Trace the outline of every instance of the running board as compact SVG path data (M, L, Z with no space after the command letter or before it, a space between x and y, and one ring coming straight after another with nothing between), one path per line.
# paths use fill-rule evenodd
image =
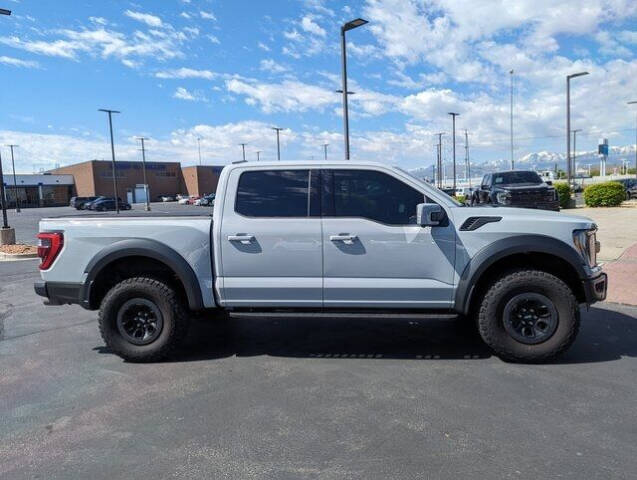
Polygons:
M451 313L376 313L346 312L282 312L271 311L267 312L228 312L232 317L267 318L328 318L332 319L337 318L383 319L418 319L441 320L448 320L457 318L459 314Z

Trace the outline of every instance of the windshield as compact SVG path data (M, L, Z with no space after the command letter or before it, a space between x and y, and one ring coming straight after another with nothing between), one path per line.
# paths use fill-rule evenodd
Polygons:
M493 185L506 184L538 184L543 182L536 172L528 171L514 171L512 172L508 172L498 173L493 175Z
M393 168L398 171L408 176L417 182L421 185L426 189L434 190L438 192L448 205L461 207L466 206L459 202L454 198L442 191L433 185L428 183L422 179L416 176L400 167L394 166Z

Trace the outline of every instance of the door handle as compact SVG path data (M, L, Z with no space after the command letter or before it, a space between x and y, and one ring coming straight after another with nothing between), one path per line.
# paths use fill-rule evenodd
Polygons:
M235 235L230 235L227 237L228 241L235 242L239 242L243 244L248 244L254 241L255 239L254 235L246 234L240 234Z
M341 241L347 244L352 244L358 238L357 235L347 234L340 234L336 235L332 235L329 237L330 241L336 242L337 241Z

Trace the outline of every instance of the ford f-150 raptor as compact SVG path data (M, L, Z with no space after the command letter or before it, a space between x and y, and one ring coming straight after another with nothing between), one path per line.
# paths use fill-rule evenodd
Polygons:
M301 321L304 316L372 313L433 316L455 315L476 323L482 339L501 357L514 361L541 362L563 353L573 342L578 331L580 306L605 299L608 278L597 264L596 224L586 218L539 210L493 207L465 207L435 188L400 169L372 163L344 162L242 162L226 166L220 175L213 216L187 217L71 217L41 220L39 233L42 280L34 288L51 305L73 303L99 312L99 325L104 341L110 349L128 361L153 361L169 356L185 336L192 313L258 312L262 315L294 314Z

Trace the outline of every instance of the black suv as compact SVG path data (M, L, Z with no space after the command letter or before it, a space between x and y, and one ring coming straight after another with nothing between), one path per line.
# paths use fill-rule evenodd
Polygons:
M70 206L77 209L78 210L84 209L85 204L89 202L91 202L97 199L99 197L94 196L88 197L83 197L75 196L70 198Z
M637 198L637 179L620 179L616 180L623 185L625 189L626 193L626 199L629 200L633 198Z
M484 176L480 186L472 195L470 205L489 204L523 208L532 208L559 211L559 197L555 189L551 186L551 182L544 182L535 171L506 171L488 174Z

